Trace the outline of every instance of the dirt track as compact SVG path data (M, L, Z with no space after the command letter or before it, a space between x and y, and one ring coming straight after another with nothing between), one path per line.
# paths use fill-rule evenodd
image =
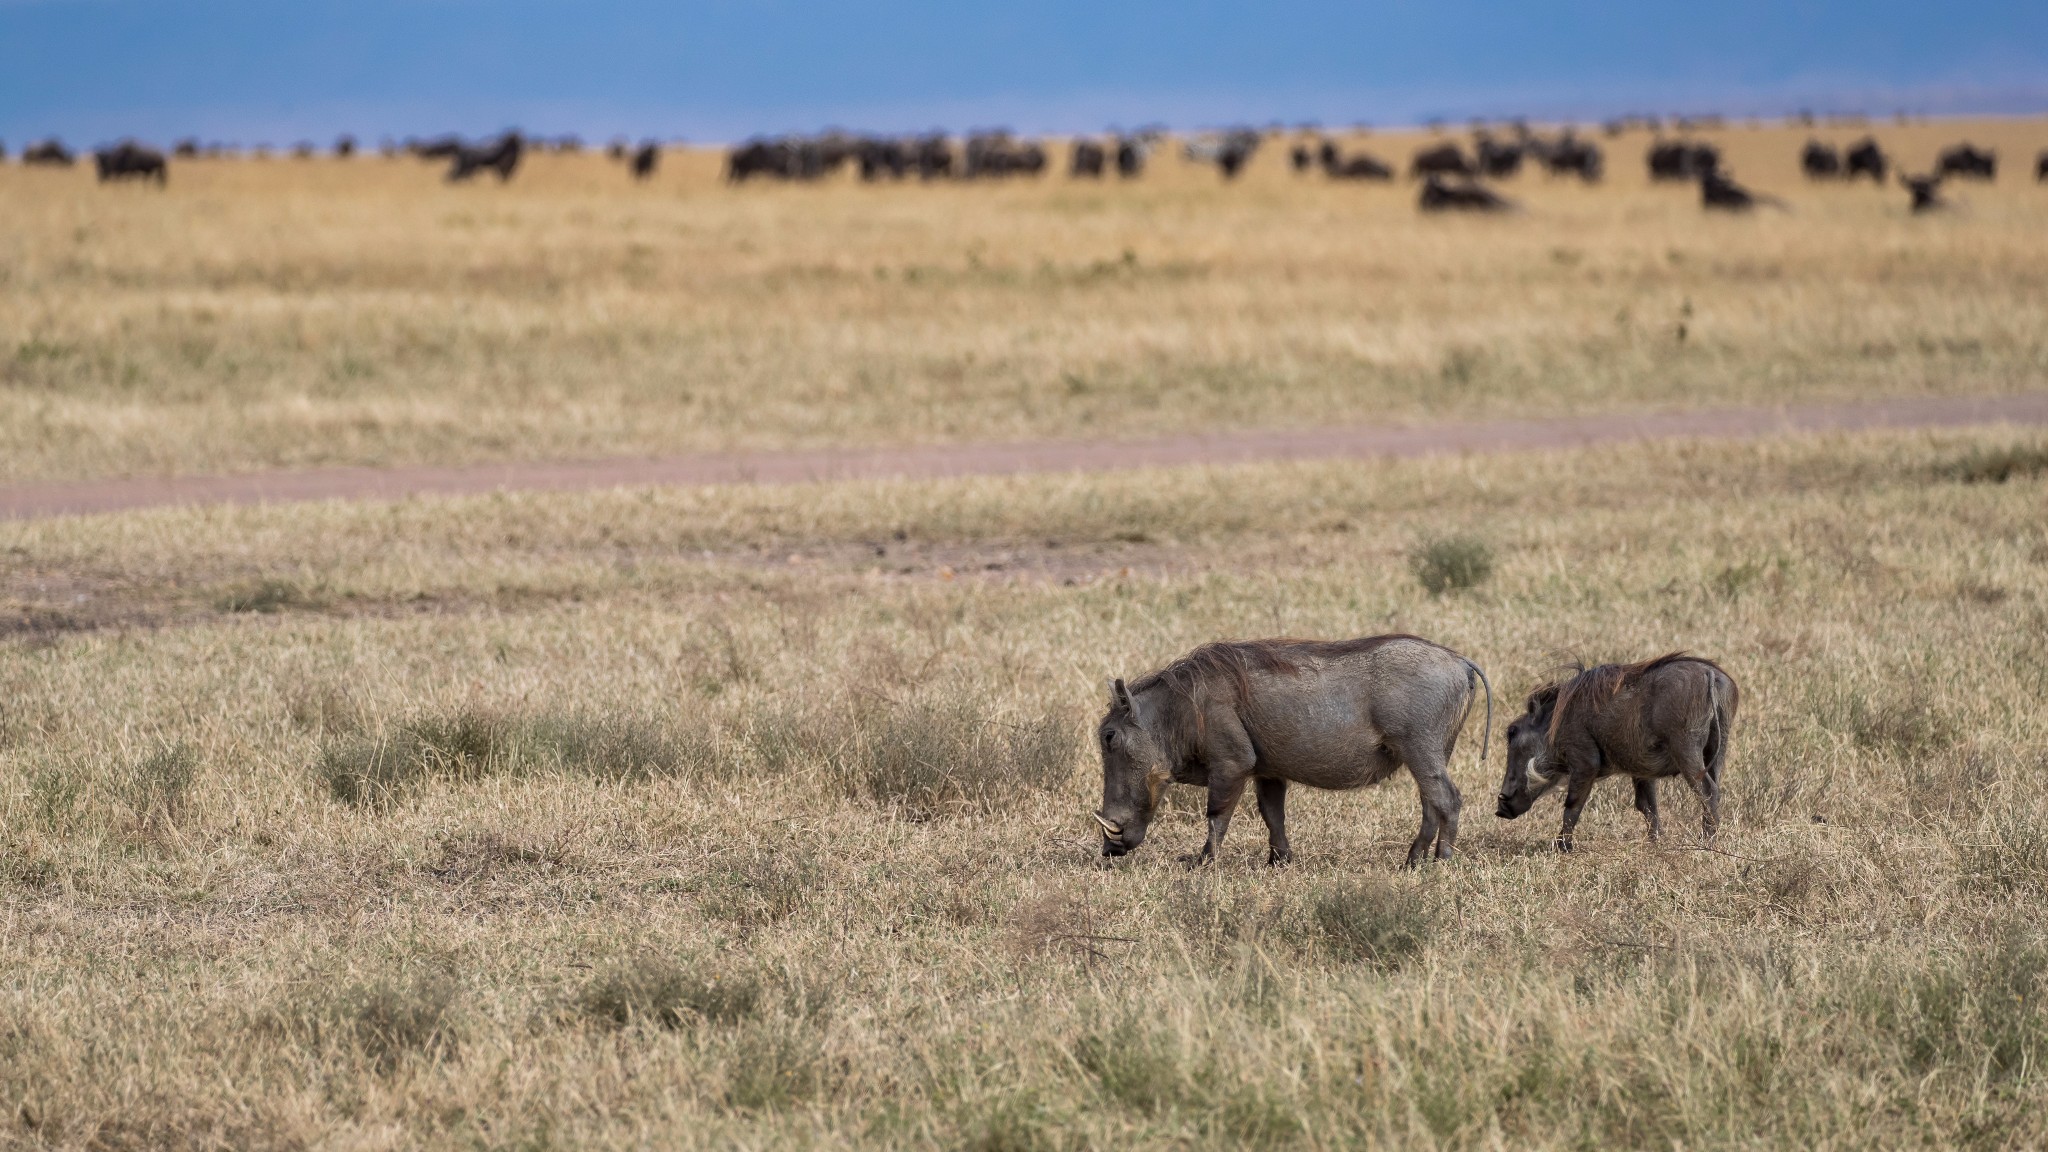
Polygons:
M30 518L170 505L276 503L326 499L391 499L410 495L589 489L633 485L777 484L860 478L925 477L1106 470L1191 464L1417 456L1441 453L1531 450L1661 438L1746 438L1781 433L1993 424L2048 425L2048 393L1984 398L1911 398L1847 404L1446 423L1416 426L1223 433L1128 441L1061 441L732 453L560 462L521 462L448 467L336 468L189 477L40 482L0 485L0 518Z

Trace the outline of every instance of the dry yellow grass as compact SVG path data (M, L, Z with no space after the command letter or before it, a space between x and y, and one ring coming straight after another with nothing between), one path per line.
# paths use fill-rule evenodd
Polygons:
M1908 394L2034 391L2048 378L2042 271L2048 259L2048 195L2020 170L2048 135L2038 120L1873 128L1906 164L1924 169L1939 145L1966 136L2001 149L2007 171L1996 185L1960 185L1958 213L1913 220L1898 188L1808 186L1795 175L1799 128L1718 131L1738 177L1793 201L1794 212L1708 220L1690 188L1647 186L1641 132L1608 141L1610 179L1595 189L1526 174L1506 187L1528 210L1507 220L1421 220L1409 185L1349 187L1291 176L1275 143L1236 186L1166 154L1137 185L1045 181L996 187L723 187L712 152L677 153L645 188L600 157L535 157L510 186L445 187L436 168L407 161L203 161L174 164L169 188L97 188L88 173L0 168L0 479L626 454L724 447L1058 436L1115 437L1174 430ZM1403 164L1421 136L1388 134L1361 143Z
M0 657L0 1142L49 1147L1800 1147L2037 1147L2048 1138L2043 691L2048 691L2048 444L1991 431L1624 449L1497 458L756 490L644 491L248 510L184 510L0 525L11 632ZM1574 857L1551 854L1555 802L1513 825L1487 815L1499 765L1475 765L1476 726L1454 766L1468 809L1459 860L1412 876L1393 871L1415 819L1412 788L1298 797L1295 867L1268 871L1252 819L1201 874L1170 863L1202 835L1188 796L1134 859L1097 870L1085 819L1097 786L1085 739L1107 674L1135 672L1215 636L1394 630L1426 633L1478 657L1511 703L1565 648L1598 658L1685 647L1721 658L1746 687L1718 853L1689 843L1691 803L1671 798L1672 841L1650 848L1618 784L1597 795ZM1487 542L1496 571L1472 591L1431 597L1409 571L1415 544L1454 533ZM2006 481L1963 482L1953 466L2017 446Z

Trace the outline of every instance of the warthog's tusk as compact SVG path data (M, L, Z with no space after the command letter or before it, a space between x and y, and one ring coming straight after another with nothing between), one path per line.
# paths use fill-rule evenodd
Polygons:
M1091 814L1104 831L1105 835L1112 839L1121 838L1121 829L1120 825L1107 819L1098 813Z

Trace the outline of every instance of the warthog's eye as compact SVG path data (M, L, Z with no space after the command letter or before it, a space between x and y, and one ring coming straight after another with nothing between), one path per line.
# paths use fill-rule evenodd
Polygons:
M1106 731L1101 734L1102 747L1107 751L1113 751L1116 743L1116 733L1113 731Z

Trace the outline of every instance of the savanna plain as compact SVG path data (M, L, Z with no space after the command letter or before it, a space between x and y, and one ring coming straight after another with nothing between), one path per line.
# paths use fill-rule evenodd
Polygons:
M2048 718L2048 439L1991 427L1368 462L153 510L0 523L0 1144L60 1148L764 1147L1117 1148L2037 1147L2048 1140ZM447 189L407 161L180 164L164 192L2 169L0 474L12 479L1149 431L2043 389L2042 192L2007 175L1945 218L1910 220L1892 192L1794 184L1795 131L1725 132L1738 174L1793 200L1793 213L1702 220L1691 194L1641 184L1638 133L1612 148L1607 186L1510 185L1528 211L1506 220L1417 220L1407 190L1337 188L1287 175L1270 149L1235 188L1165 160L1138 186L719 188L709 156L685 153L640 189L598 158L543 157L509 186ZM1218 637L1419 632L1474 657L1496 689L1490 762L1475 712L1451 765L1466 813L1454 861L1399 871L1418 816L1412 784L1291 797L1295 863L1275 870L1249 811L1211 866L1177 864L1204 837L1201 794L1177 788L1145 848L1104 868L1093 832L1103 687ZM1515 823L1491 816L1505 716L1564 659L1635 659L1679 647L1717 658L1743 683L1719 839L1701 843L1697 805L1667 785L1664 840L1647 843L1624 783L1602 785L1570 856L1554 853L1555 799Z

